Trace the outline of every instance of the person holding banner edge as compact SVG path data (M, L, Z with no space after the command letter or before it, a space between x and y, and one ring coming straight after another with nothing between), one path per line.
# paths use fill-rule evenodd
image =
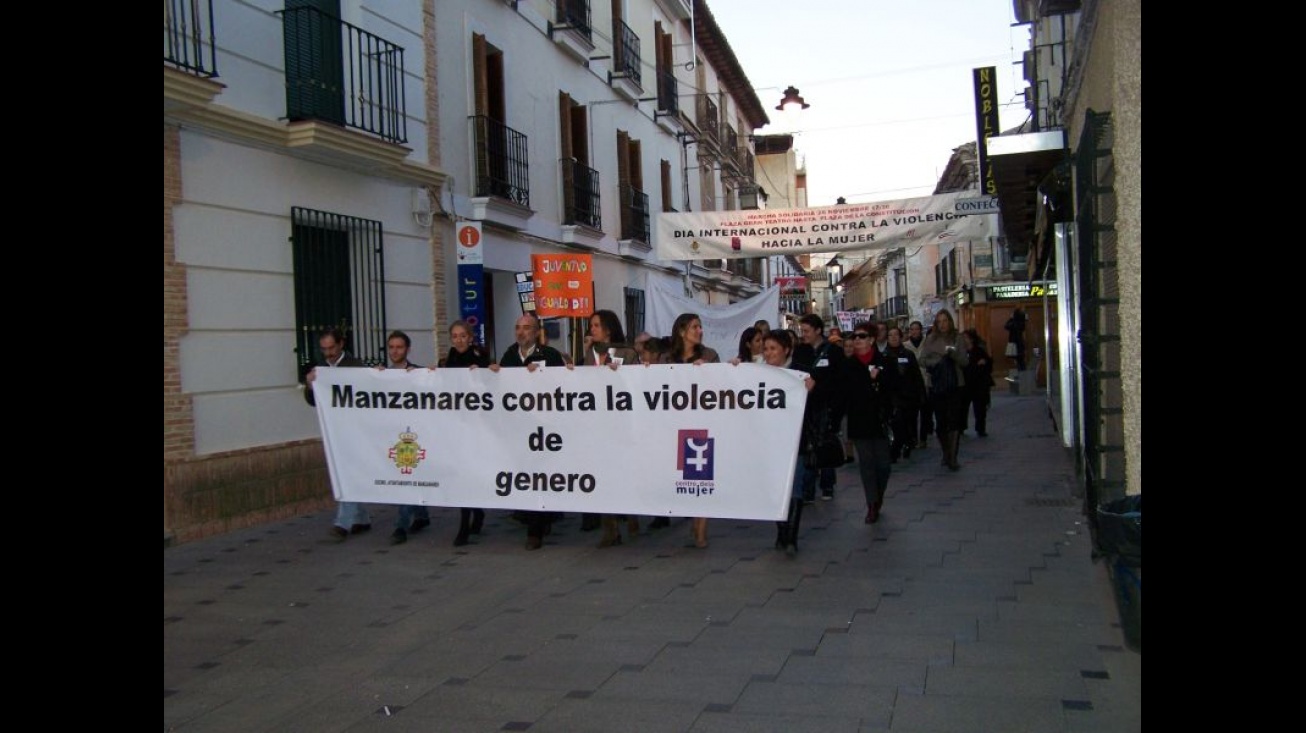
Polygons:
M446 368L457 368L462 367L473 369L491 367L492 359L489 353L479 345L474 343L474 329L466 320L457 320L449 328L451 346L446 356L444 364ZM453 542L454 547L464 546L469 543L469 535L477 535L481 534L486 514L484 509L461 507L459 528Z
M524 313L515 322L515 343L506 350L497 364L492 364L488 367L496 373L502 368L523 367L532 372L543 366L564 367L572 368L555 348L539 344L540 322L534 313ZM527 518L526 550L536 550L542 547L544 537L550 530L557 513L542 511L523 512Z
M577 362L589 366L605 366L615 370L625 363L638 364L639 358L634 349L625 344L625 334L617 314L609 309L596 310L590 317L586 351ZM639 532L639 521L634 515L599 515L603 533L597 547L602 548L623 544L618 523L625 521L628 534L632 540ZM585 514L586 518L594 515Z
M312 387L317 375L316 370L320 368L337 367L366 367L362 361L345 351L345 337L341 329L333 327L322 331L319 337L319 348L323 359L305 375L304 398L309 405L316 407L315 396ZM329 532L329 537L338 542L344 541L351 534L359 534L371 530L370 516L366 508L359 502L338 502L336 518Z
M702 343L703 329L700 316L694 313L682 313L675 320L672 327L670 350L660 357L659 363L670 364L687 364L700 365L704 363L720 363L720 358L716 351ZM691 524L695 548L707 548L707 517L694 517Z
M407 541L409 533L416 533L430 525L429 507L422 505L399 505L396 517L395 527L390 538L390 544L401 544ZM408 357L411 346L411 338L403 331L395 330L388 335L386 340L387 364L375 366L376 370L399 369L410 371L424 367L411 362Z

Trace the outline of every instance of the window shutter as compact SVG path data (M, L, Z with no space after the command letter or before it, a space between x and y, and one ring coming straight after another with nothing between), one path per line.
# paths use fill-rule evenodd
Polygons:
M572 107L572 100L566 92L559 92L559 101L560 143L561 158L565 160L573 158L572 137L572 121L571 117Z
M475 114L480 116L489 114L489 98L487 72L487 44L484 35L478 34L473 34L472 44L473 54L473 77Z

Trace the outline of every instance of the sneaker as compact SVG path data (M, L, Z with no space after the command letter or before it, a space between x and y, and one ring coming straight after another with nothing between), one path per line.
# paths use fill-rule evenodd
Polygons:
M416 533L430 526L431 522L428 518L418 518L413 520L412 524L407 531L412 533Z
M405 530L401 528L396 528L392 533L389 540L391 545L397 545L406 542L408 538Z
M823 492L821 497L823 501L831 501L834 497L832 490Z
M360 534L371 530L371 523L365 523L363 524L353 524L350 529L350 534Z
M330 538L338 542L343 542L349 536L349 532L343 528L336 526L332 526L330 529L328 534Z

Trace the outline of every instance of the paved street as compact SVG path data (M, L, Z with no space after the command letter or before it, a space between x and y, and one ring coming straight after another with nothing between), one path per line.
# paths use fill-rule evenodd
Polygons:
M434 509L432 526L398 547L388 544L394 508L375 506L372 531L336 545L325 537L333 514L327 511L164 549L165 732L516 731L571 733L594 731L993 733L1141 731L1141 654L1126 649L1104 561L1095 562L1075 487L1072 458L1055 437L1043 395L1018 397L995 388L988 438L963 437L959 473L940 466L937 442L895 466L880 523L864 525L865 504L854 465L841 468L835 500L807 506L796 557L774 550L775 527L767 521L711 520L708 549L693 548L687 518L607 550L596 548L600 532L580 532L577 514L557 524L540 552L524 551L525 528L495 511L471 546L453 548L458 509Z

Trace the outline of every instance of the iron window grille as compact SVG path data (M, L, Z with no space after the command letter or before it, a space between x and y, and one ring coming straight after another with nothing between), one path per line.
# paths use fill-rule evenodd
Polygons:
M346 350L369 365L384 364L386 325L382 222L293 206L291 211L297 366L300 381L318 359L318 341L322 331L338 327L346 336Z

